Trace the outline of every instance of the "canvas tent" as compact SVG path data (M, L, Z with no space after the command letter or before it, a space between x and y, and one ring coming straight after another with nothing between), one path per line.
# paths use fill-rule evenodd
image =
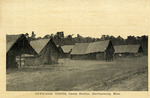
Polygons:
M63 55L64 58L69 58L70 56L70 54L74 46L75 45L62 45L64 46L60 46L64 54Z
M17 35L6 35L6 68L14 68L18 67L18 65L16 59L17 56L20 56L20 67L21 65L21 55L24 54L37 54L36 52L31 46L26 38L24 34L21 34Z
M31 57L29 56L25 57L25 61L26 59L25 65L29 66L30 65L42 65L47 64L58 63L58 49L56 45L53 40L54 39L41 39L39 40L34 40L30 42L30 44L33 48L38 54L39 55L31 56Z
M76 43L71 53L71 58L74 59L97 59L101 60L99 59L106 60L113 59L113 57L114 49L111 41L109 40L104 40L106 41L101 41L89 43Z
M141 45L117 45L119 46L114 46L115 52L115 57L120 56L135 56L140 53L143 53L143 49Z

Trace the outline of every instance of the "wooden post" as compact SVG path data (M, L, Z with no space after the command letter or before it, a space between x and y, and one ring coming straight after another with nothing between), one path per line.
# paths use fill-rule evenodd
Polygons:
M21 54L20 56L20 68L21 66Z

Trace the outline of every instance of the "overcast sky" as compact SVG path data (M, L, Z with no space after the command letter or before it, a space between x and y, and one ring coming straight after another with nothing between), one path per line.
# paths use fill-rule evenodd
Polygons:
M128 35L133 35L137 36L144 35L148 35L149 32L150 34L150 26L149 28L150 18L150 0L2 0L0 4L0 24L1 32L8 34L12 34L27 33L31 34L32 31L36 31L35 32L38 38L38 36L42 36L43 37L44 35L54 33L54 34L58 31L64 31L65 35L72 34L79 34L83 36L100 37L104 34L107 34L116 36L120 35L125 38Z

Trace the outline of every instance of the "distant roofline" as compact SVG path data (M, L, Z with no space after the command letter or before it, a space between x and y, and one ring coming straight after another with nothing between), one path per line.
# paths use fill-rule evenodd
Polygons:
M51 38L47 38L49 39L40 39L32 40L29 42L34 41L45 40L51 40Z

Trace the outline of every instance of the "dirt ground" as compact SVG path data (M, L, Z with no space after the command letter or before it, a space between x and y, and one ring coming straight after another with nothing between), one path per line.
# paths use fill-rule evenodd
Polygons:
M147 91L148 89L148 59L147 55L139 58L127 58L114 60L113 62L109 62L94 60L79 60L61 59L59 60L59 64L51 65L46 65L32 66L23 68L11 69L7 69L7 82L6 80L7 86L6 84L7 91Z

